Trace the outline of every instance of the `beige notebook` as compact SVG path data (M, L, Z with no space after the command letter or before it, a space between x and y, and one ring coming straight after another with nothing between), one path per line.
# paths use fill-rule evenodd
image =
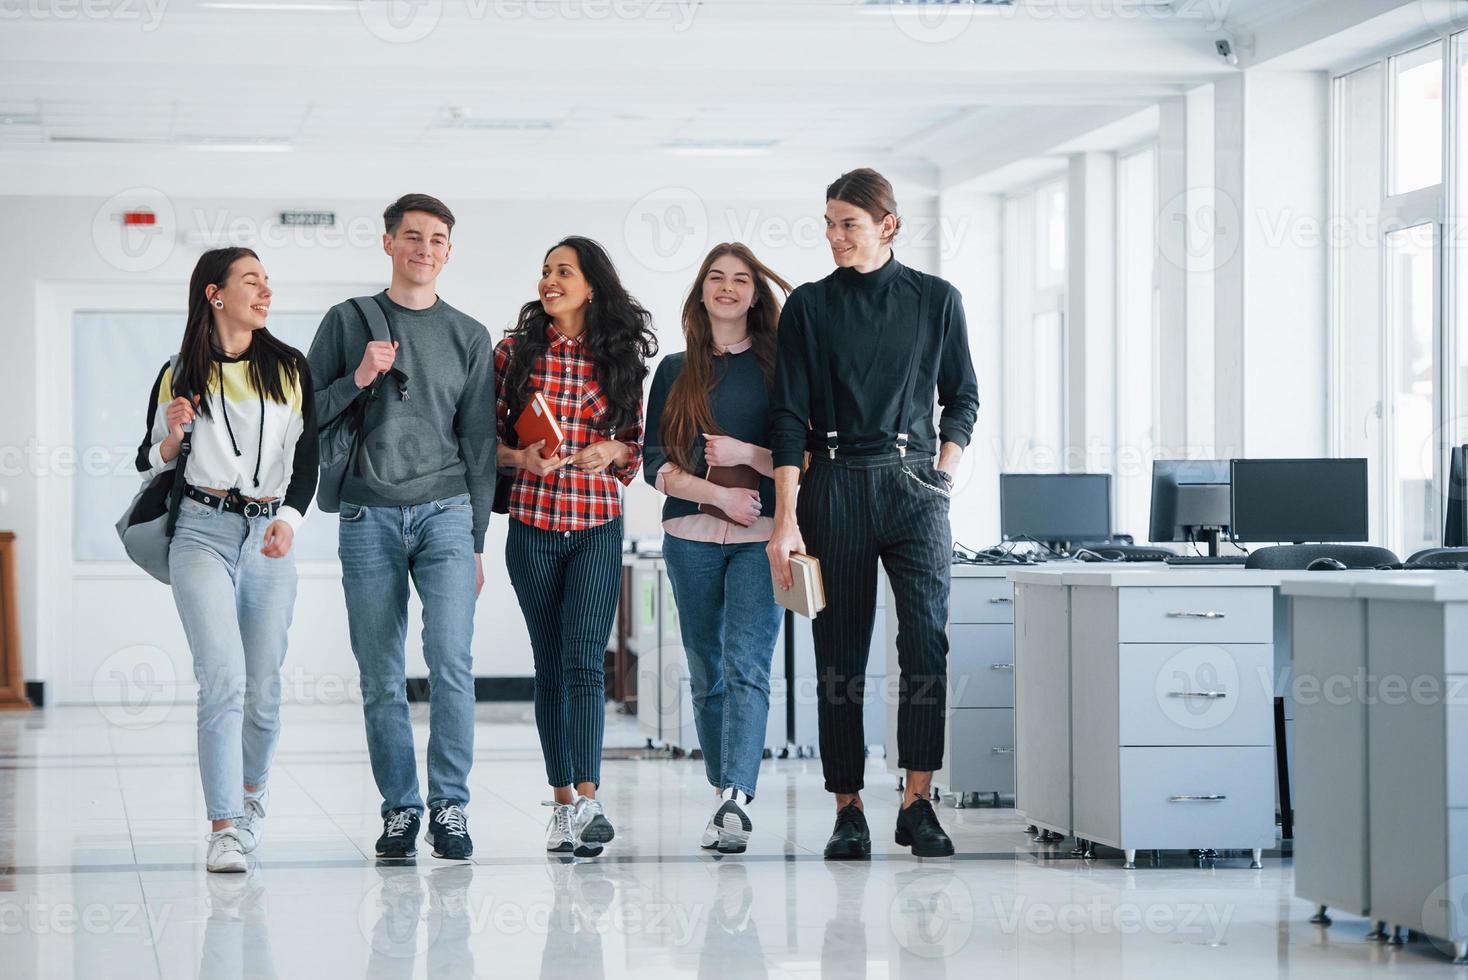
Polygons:
M802 553L793 553L790 557L790 567L792 575L792 586L788 591L775 587L775 600L780 606L812 619L825 607L826 603L819 559Z

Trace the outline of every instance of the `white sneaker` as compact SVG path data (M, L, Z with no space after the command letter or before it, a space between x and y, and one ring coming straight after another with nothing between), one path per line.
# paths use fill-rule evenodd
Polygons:
M266 814L266 803L268 799L268 787L256 793L246 793L244 799L244 814L234 821L234 827L240 831L242 847L246 853L253 852L259 845L263 837L263 820Z
M710 819L704 830L700 843L700 848L706 850L716 850L719 842L718 811Z
M573 826L575 807L571 804L560 804L550 801L541 805L553 807L553 813L546 831L546 848L547 852L563 853L573 851L577 839Z
M718 836L717 849L720 853L727 854L745 853L752 828L752 822L733 797L724 802L711 820L711 824L717 827Z
M613 827L605 815L603 807L600 801L587 797L580 797L574 806L573 821L576 843L573 854L578 857L590 857L599 855L606 844L614 838L615 834Z
M232 826L208 834L209 845L206 860L206 867L209 872L220 873L242 873L248 870L244 849L238 829Z

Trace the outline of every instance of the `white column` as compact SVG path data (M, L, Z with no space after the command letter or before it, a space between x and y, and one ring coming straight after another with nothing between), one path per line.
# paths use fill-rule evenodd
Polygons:
M1160 454L1171 457L1209 458L1214 455L1215 380L1214 375L1214 237L1217 225L1214 186L1214 94L1210 85L1161 102L1158 145L1158 186L1157 269L1159 293L1159 393L1158 446Z
M1002 309L1002 197L962 187L943 190L939 200L940 252L937 273L958 288L963 297L969 344L979 386L980 406L977 424L957 477L951 519L954 538L970 547L984 547L999 539L999 509L998 476L1002 469L1001 407L1002 359L1001 337Z
M1215 429L1218 455L1283 456L1324 455L1327 451L1327 260L1324 232L1327 226L1329 81L1323 72L1252 70L1218 82L1215 92L1216 192L1218 231L1215 241Z
M1067 223L1068 284L1066 328L1066 469L1072 471L1111 472L1115 449L1116 191L1116 168L1113 154L1088 152L1071 155L1068 170Z

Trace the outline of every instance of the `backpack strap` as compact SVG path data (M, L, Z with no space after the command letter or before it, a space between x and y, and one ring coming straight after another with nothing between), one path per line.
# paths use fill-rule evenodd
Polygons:
M194 422L185 428L174 472L174 477L169 496L168 518L165 529L166 535L171 538L174 533L179 516L183 496L186 486L186 467L191 448L191 443ZM179 354L170 357L170 378L175 381Z

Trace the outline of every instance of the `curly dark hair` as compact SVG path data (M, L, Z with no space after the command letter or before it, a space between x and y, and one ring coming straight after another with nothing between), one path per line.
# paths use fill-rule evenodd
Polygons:
M648 361L656 355L658 346L650 312L626 291L606 250L597 241L581 236L568 236L546 251L546 257L558 247L569 247L576 252L582 273L591 288L596 301L586 307L585 331L582 337L585 353L594 365L594 375L611 405L608 428L621 429L635 423L641 402ZM504 376L509 405L509 418L515 419L534 391L528 386L536 361L547 351L547 331L552 321L538 298L522 306L515 324L505 335L513 340L512 358Z

